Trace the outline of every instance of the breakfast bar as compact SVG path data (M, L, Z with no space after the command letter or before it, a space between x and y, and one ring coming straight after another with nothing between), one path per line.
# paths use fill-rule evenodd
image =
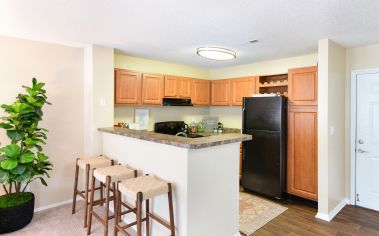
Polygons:
M147 174L156 176L166 181L171 182L173 186L175 225L177 236L199 236L206 235L229 236L239 235L238 221L239 217L239 154L240 142L250 140L253 136L236 133L209 135L198 138L189 138L156 133L147 131L140 131L121 128L101 128L103 143L103 154L112 158L121 163L139 170L140 174ZM170 218L167 208L167 196L161 196L153 200L151 210L166 219ZM153 221L151 227L153 236L168 235L168 230ZM128 222L134 221L132 217L125 219Z

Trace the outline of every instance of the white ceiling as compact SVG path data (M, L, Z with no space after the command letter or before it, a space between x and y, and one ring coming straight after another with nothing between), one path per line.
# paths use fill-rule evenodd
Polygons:
M126 54L184 64L206 67L214 67L232 65L317 52L317 39L329 38L346 47L352 47L379 42L379 0L373 0L21 0L0 0L0 34L25 38L53 41L100 44L113 47ZM196 55L196 48L202 46L219 46L235 50L238 56L236 60L225 62L210 61ZM253 39L258 39L259 43L253 44L247 43Z

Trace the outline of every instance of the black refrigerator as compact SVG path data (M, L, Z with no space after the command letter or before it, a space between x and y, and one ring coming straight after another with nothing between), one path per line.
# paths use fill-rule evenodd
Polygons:
M243 100L243 119L242 132L253 136L252 140L243 142L243 150L242 173L241 186L246 189L266 196L278 199L283 199L286 185L286 148L287 144L286 140L287 134L287 98L282 96L275 95L264 97L245 97Z

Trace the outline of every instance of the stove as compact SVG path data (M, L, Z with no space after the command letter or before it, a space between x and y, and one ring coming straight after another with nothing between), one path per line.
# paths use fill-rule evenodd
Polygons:
M158 122L154 124L154 132L159 133L173 135L186 137L191 138L199 138L204 136L202 135L196 134L188 132L188 125L183 121L167 121L165 122Z

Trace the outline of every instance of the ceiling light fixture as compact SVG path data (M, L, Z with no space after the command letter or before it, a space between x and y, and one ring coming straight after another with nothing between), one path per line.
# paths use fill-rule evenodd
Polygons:
M197 53L198 55L208 59L224 61L225 60L231 60L236 58L236 52L228 49L216 47L201 47L197 48Z

